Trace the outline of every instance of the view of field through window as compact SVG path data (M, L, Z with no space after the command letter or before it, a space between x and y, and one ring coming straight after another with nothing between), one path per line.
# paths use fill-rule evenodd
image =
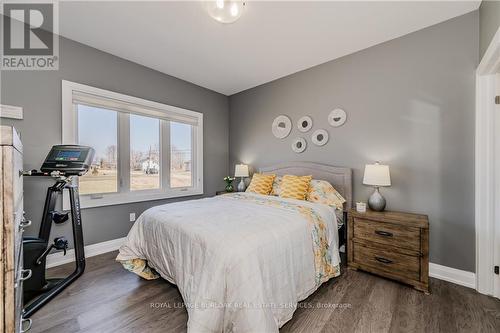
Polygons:
M160 120L158 119L131 114L130 119L130 190L137 190L156 189L160 188Z
M192 126L182 123L170 122L170 170L162 170L162 158L160 130L161 121L156 118L130 114L130 131L129 135L130 143L130 176L130 191L161 189L160 175L170 174L170 188L192 187ZM78 119L78 140L79 144L93 147L96 152L91 168L88 173L80 178L80 195L113 193L118 191L118 175L117 171L118 159L118 112L111 110L83 105L77 105Z
M118 113L115 111L83 105L77 105L78 121L78 140L79 144L89 146L95 148L95 156L91 168L88 173L79 178L80 194L108 193L117 192L118 188L117 167L117 125Z
M192 175L191 171L192 167L192 125L182 124L184 123L170 122L171 160L170 172L171 186L172 188L181 187L188 187L192 186Z

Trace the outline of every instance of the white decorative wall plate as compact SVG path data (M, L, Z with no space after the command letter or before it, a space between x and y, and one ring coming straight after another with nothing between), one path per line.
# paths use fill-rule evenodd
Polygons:
M347 118L346 112L342 109L338 108L330 112L328 119L329 124L334 127L337 127L341 126L346 122Z
M328 141L328 133L326 130L322 129L317 129L319 130L314 131L311 138L313 143L318 146L322 146L326 144Z
M277 138L282 139L288 136L291 130L291 122L290 118L284 115L279 115L281 116L276 117L273 122L272 125L272 131L273 135Z
M292 150L296 153L301 153L306 149L307 145L306 141L304 138L300 137L294 140L292 144Z
M307 116L303 116L298 120L297 125L298 129L302 132L306 132L310 130L311 129L313 124L312 121L311 117Z

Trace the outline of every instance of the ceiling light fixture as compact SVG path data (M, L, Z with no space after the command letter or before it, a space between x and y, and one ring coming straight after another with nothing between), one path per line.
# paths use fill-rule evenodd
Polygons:
M210 16L216 20L221 23L232 23L241 17L243 10L245 6L245 2L241 0L216 0L214 1L205 1L205 5L208 12Z

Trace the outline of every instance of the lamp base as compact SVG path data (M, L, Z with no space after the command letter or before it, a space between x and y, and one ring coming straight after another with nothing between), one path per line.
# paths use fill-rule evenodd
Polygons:
M237 187L238 192L244 192L246 188L246 183L245 185L244 179L245 178L241 177L241 181L239 183Z
M384 211L384 210L386 206L386 201L384 197L380 194L379 189L378 187L375 187L375 189L368 201L368 205L371 210L378 211Z

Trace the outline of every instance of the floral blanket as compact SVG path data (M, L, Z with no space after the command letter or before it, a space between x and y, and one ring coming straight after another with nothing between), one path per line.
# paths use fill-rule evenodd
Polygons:
M267 205L297 212L301 214L306 219L311 231L311 236L315 260L316 276L316 280L319 285L333 277L340 275L340 270L339 265L333 265L331 253L329 252L329 248L327 231L327 227L320 214L311 207L300 204L298 200L289 201L277 200L269 200L267 196L249 196L244 193L234 193L227 196L227 198L238 200L247 200L262 205Z

